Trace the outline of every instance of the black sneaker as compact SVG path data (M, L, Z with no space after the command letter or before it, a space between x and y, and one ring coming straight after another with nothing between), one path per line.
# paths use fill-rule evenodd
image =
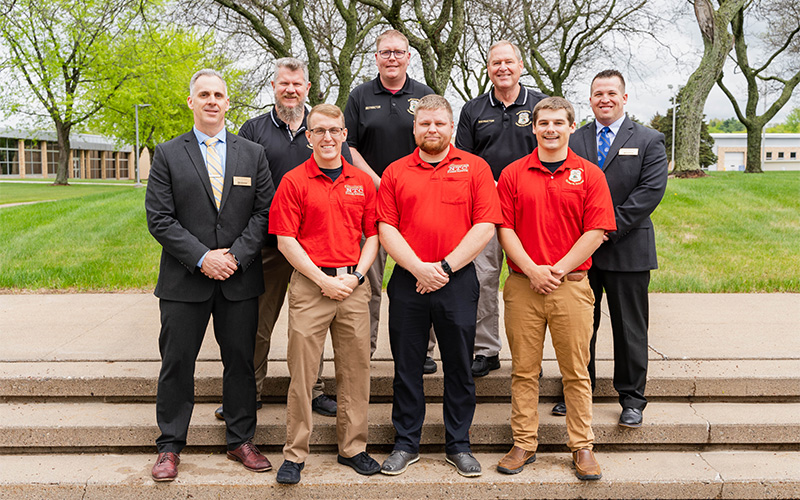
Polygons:
M566 405L564 401L561 401L556 403L553 407L551 411L552 414L556 416L566 416L567 410Z
M500 368L499 355L491 356L476 355L472 364L471 370L474 377L482 377L487 375L492 370L496 370Z
M331 398L324 394L312 399L312 410L315 412L324 416L336 416L337 412L337 402Z
M337 459L338 463L352 467L356 472L362 475L372 475L378 473L380 470L380 465L371 457L366 452L362 452L350 458L343 457L342 455L338 455Z
M423 373L426 374L432 374L436 372L437 370L437 365L432 357L428 356L425 360L423 367Z
M215 410L214 415L217 419L222 420L224 420L223 406L221 405ZM256 405L256 409L258 410L262 409L263 405L262 401L261 400L257 400Z
M301 478L300 472L304 469L304 463L300 463L300 464L285 460L277 472L276 479L278 483L285 484L297 484Z

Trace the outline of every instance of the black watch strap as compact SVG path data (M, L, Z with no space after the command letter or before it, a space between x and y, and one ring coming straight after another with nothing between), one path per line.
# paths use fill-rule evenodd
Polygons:
M448 262L444 259L442 259L440 263L443 269L447 274L448 276L452 276L454 273L451 267Z
M360 285L364 283L365 279L364 275L357 271L353 271L351 274L355 276L358 280L358 284Z

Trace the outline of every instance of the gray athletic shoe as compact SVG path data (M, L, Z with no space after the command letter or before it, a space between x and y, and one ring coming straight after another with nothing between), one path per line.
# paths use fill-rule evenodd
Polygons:
M467 477L476 477L482 475L481 465L469 451L456 454L446 454L446 461L455 467L460 475Z
M419 461L419 453L411 453L400 450L393 450L389 457L384 461L381 467L381 473L389 475L398 475L406 471L409 465Z

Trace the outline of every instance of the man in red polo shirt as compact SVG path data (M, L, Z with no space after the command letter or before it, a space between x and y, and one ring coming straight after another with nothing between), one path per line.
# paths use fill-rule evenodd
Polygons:
M366 453L367 420L370 386L370 328L368 303L371 295L369 284L364 282L364 276L375 258L378 247L375 206L376 192L370 177L345 161L341 154L341 147L347 136L342 112L334 105L322 104L314 107L307 117L307 138L313 149L311 158L285 175L273 201L269 227L271 233L277 235L279 249L295 269L289 290L289 316L287 360L291 379L287 397L287 439L283 450L285 460L277 474L277 482L287 484L297 483L309 452L309 441L312 428L312 387L316 381L320 356L323 350L326 333L330 327L335 356L338 403L337 419L338 461L366 476L379 472L379 464ZM362 234L367 239L361 249Z
M589 344L592 334L594 297L586 276L591 264L591 255L603 241L604 233L616 229L613 206L605 177L597 166L579 157L568 148L569 137L575 129L574 110L568 101L559 97L550 97L539 102L533 110L533 128L539 145L532 153L509 165L501 174L498 185L503 218L498 237L507 255L510 272L504 288L505 328L512 355L512 410L511 423L514 445L497 466L499 472L510 474L521 472L525 465L534 461L538 442L538 412L539 378L546 327L549 327L563 381L567 412L568 446L572 452L577 478L584 480L595 480L603 477L592 450L594 436L591 428L592 414L592 394L588 370Z
M498 197L489 165L480 157L458 150L450 144L454 126L451 107L444 97L432 94L421 98L416 107L414 126L415 143L419 146L413 153L392 163L383 173L379 192L378 213L381 244L397 263L388 286L390 343L395 366L392 421L396 431L394 450L382 465L381 472L391 475L398 475L419 458L419 444L425 409L422 377L431 324L439 343L444 373L444 420L446 435L445 449L447 462L453 465L461 475L471 477L481 475L481 466L471 453L469 432L475 407L475 389L471 368L474 344L479 287L473 261L494 234L494 225L501 222Z

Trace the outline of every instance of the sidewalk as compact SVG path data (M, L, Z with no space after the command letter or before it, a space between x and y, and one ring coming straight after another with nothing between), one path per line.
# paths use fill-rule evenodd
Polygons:
M125 294L46 294L0 295L0 361L95 361L100 360L159 361L158 345L159 321L158 300L151 294ZM800 294L650 294L650 360L800 360ZM273 338L270 359L285 360L287 316L285 303ZM391 360L388 339L388 298L384 295L382 318L376 360ZM606 317L601 325L597 349L599 360L612 360L612 341L609 321ZM219 360L219 353L213 337L209 331L200 354L200 360ZM556 359L548 340L544 359ZM511 358L502 332L504 347L500 358ZM326 359L333 358L329 338L326 347Z

